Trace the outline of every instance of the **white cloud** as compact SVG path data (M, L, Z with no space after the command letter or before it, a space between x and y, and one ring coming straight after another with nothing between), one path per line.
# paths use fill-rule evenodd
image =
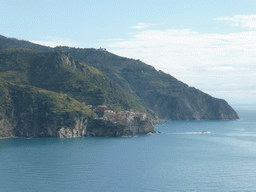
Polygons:
M141 60L149 64L151 64L157 67L168 68L172 67L173 68L197 68L201 66L224 65L230 65L234 66L246 64L252 65L256 63L256 31L237 33L233 33L225 35L217 34L202 34L195 32L190 29L176 30L168 29L170 30L144 30L136 33L129 39L116 42L114 41L109 43L107 48L117 54L124 56Z
M153 30L145 29L132 34L130 38L117 41L111 41L105 46L110 51L118 55L130 58L138 59L172 75L180 80L215 96L224 98L233 102L236 97L240 102L246 94L243 87L246 87L247 93L254 94L248 90L255 90L256 86L248 86L248 82L256 82L256 31L243 32L226 34L216 34L218 33L206 34L196 32L191 29L184 29L180 30L176 29L158 30ZM238 87L230 90L232 84ZM237 89L243 92L238 94Z
M76 43L72 42L73 41L67 38L63 39L64 38L54 37L46 37L46 40L30 40L30 42L31 42L42 45L48 46L50 47L63 46L76 47Z
M231 71L235 70L235 68L231 66L215 66L213 67L207 67L206 70L211 71L221 71L219 72L224 71Z
M236 15L232 17L228 17L220 18L214 19L216 20L227 21L231 21L234 23L231 25L244 28L252 29L256 29L256 14L252 15Z
M100 41L120 41L125 40L120 38L118 39L103 39Z
M143 29L148 28L152 26L156 26L156 24L151 24L141 23L136 24L138 25L132 26L131 27L131 28L138 29Z
M249 68L242 67L241 69L240 67L240 70L245 71L247 71L251 69Z

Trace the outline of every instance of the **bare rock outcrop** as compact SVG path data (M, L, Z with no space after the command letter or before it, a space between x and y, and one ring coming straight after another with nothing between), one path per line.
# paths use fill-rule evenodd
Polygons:
M148 119L144 121L136 122L131 122L127 124L115 123L117 122L108 121L101 119L95 119L88 124L87 131L87 136L93 136L106 137L104 136L113 137L120 137L120 136L124 137L131 136L135 136L136 134L140 134L155 133L154 127L150 121Z

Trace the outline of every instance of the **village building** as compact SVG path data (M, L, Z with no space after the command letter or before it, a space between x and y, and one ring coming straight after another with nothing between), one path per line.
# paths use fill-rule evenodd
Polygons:
M93 110L95 111L99 111L103 112L108 109L108 107L104 105L99 105L98 107Z

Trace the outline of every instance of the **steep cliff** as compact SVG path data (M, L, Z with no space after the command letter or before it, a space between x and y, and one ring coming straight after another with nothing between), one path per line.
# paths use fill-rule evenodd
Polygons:
M7 82L0 79L0 91L1 95L0 100L0 138L25 137L77 137L85 135L88 121L96 117L96 115L89 109L79 102L66 95L44 90L30 86L20 85L16 85Z
M132 136L136 134L145 134L149 132L154 132L154 128L149 120L141 122L142 121L137 121L131 124L131 123L125 125L99 119L95 119L96 115L91 110L72 98L64 94L60 94L31 86L27 85L16 85L0 79L0 138L31 137L57 137L61 138L66 137L99 136Z
M130 136L135 136L136 134L140 134L155 133L154 127L153 126L149 119L147 119L144 121L139 121L131 122L127 124L123 124L110 121L106 121L102 119L96 119L90 122L89 123L87 129L87 136L96 136L103 137L107 136L111 137Z

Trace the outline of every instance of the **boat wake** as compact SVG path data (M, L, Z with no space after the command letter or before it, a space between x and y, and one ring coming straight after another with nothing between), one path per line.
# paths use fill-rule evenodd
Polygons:
M203 131L201 132L186 132L172 133L173 134L208 134L212 132L207 131Z

